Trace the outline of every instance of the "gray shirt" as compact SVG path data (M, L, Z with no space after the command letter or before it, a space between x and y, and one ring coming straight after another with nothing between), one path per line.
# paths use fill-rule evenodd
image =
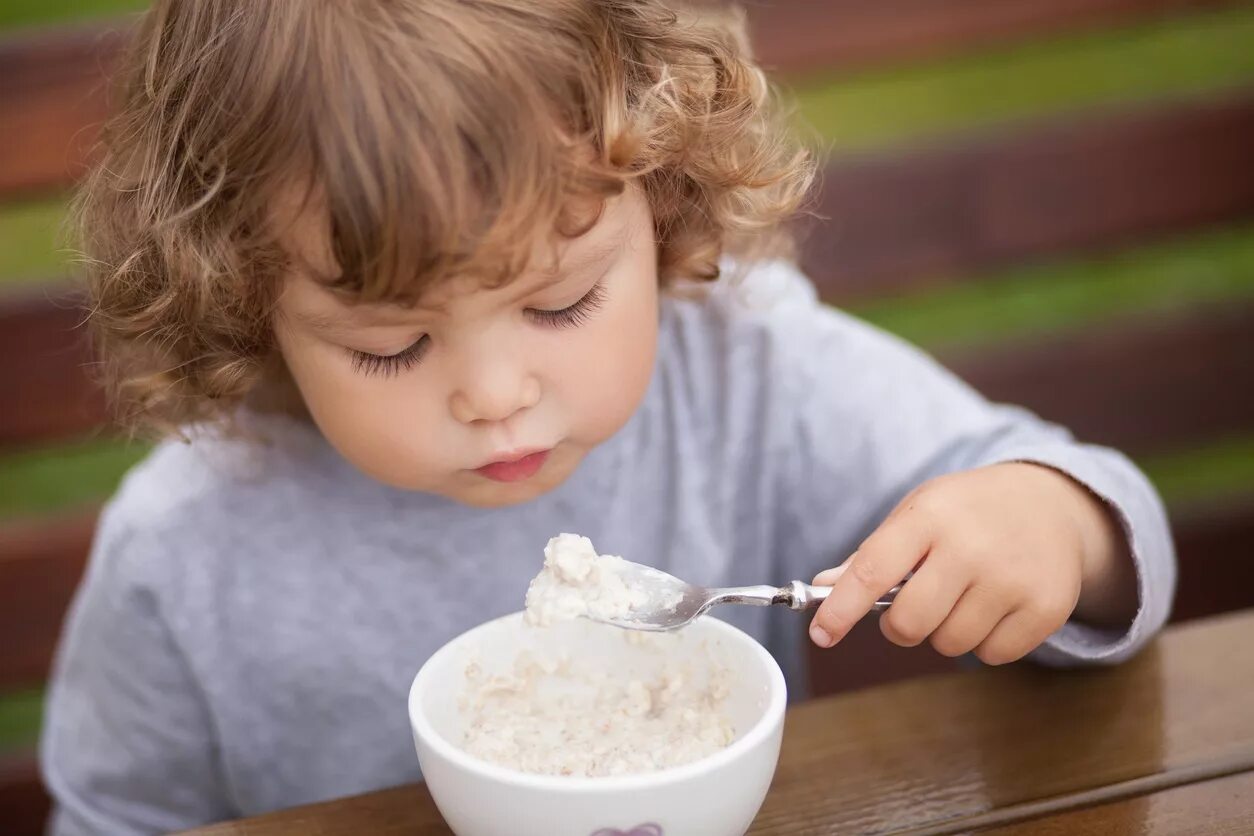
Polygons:
M1067 472L1117 509L1136 560L1141 607L1129 631L1105 631L1070 622L1034 654L1045 663L1112 663L1128 658L1164 625L1176 580L1173 549L1160 500L1137 469L1114 450L1076 444L1065 431L1016 408L990 404L918 350L817 302L809 285L787 264L758 265L740 286L723 285L703 301L664 300L657 368L644 402L625 428L592 453L564 485L524 506L485 511L383 486L355 471L308 426L288 419L252 418L256 439L233 442L204 433L192 443L166 442L131 473L103 515L85 579L73 604L50 690L41 752L45 777L56 801L55 834L112 834L160 832L419 780L405 706L406 691L417 669L443 642L487 619L519 609L548 537L565 530L588 535L599 550L656 565L685 579L709 585L781 583L839 564L907 490L938 474L1009 460L1041 462ZM760 640L779 659L794 697L802 693L803 618L777 608L726 608L722 616Z

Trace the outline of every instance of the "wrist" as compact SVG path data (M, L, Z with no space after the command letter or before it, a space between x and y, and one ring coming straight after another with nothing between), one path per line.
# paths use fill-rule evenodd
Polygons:
M1115 509L1084 485L1061 471L1050 469L1065 488L1079 546L1081 565L1081 590L1073 616L1088 623L1102 625L1129 624L1135 615L1137 606L1136 575L1128 541Z
M1136 613L1138 601L1135 568L1127 539L1115 509L1084 485L1067 474L1051 466L1030 462L1017 462L1004 465L1027 469L1046 484L1059 500L1058 509L1071 532L1070 540L1080 563L1081 588L1072 616L1087 623L1104 626L1130 624Z

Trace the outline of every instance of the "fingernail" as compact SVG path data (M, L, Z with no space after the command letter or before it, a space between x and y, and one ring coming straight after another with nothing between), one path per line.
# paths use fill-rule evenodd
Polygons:
M834 585L835 581L846 571L848 564L846 563L839 566L822 571L813 579L813 584L823 586Z
M809 634L813 642L820 647L825 648L830 647L833 642L832 637L829 633L816 623L810 626Z

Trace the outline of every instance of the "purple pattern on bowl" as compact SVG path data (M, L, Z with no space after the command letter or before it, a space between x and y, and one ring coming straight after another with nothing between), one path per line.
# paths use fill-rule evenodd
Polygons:
M603 828L594 832L591 836L664 836L664 832L659 825L652 823L647 823L635 827L629 830L625 831L613 828Z

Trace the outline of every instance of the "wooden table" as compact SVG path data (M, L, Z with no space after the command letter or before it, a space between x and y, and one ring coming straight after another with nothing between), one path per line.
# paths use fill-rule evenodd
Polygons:
M778 772L751 834L887 833L944 834L987 828L998 834L1254 833L1254 609L1174 627L1134 661L1114 669L1052 671L1024 664L911 681L804 703L789 710ZM289 834L449 834L424 786L413 785L198 829L198 836L285 836Z

